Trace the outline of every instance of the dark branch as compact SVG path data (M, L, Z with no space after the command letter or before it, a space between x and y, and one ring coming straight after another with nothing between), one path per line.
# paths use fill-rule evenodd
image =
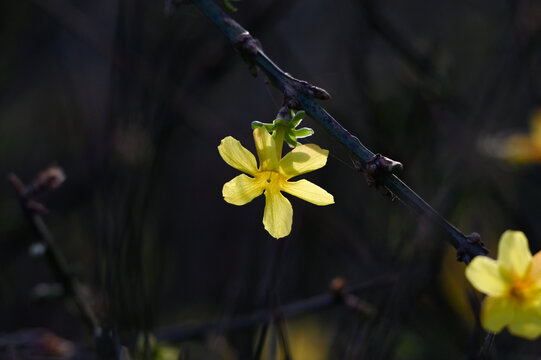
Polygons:
M258 67L266 74L272 84L284 92L285 101L287 106L293 108L302 108L355 156L364 167L373 158L375 154L364 146L361 142L341 125L317 103L314 99L327 99L331 96L324 90L300 80L296 79L278 67L263 51L260 44L240 25L224 12L210 0L191 0L227 37L233 44L241 56L249 65L251 69ZM439 226L450 235L449 241L458 251L458 259L466 263L478 255L485 255L489 252L479 243L473 242L459 230L445 219L395 175L391 172L383 172L376 180L406 205Z

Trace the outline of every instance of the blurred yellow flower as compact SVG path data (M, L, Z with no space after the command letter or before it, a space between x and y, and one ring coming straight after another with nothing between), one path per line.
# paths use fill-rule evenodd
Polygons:
M502 158L514 163L536 163L541 162L541 109L539 109L532 115L531 122L531 130L530 134L522 135L515 134L510 136L504 140L500 153Z
M218 147L219 152L224 161L231 166L251 176L242 174L234 178L223 186L223 195L226 202L236 205L244 205L263 193L266 199L263 220L265 229L274 237L278 239L286 236L291 232L293 211L290 202L280 193L283 191L319 206L334 204L333 196L318 186L306 180L291 182L287 181L294 177L323 167L326 163L329 150L325 150L314 144L310 144L298 146L281 158L283 139L279 137L279 144L263 126L255 129L253 135L259 160L259 167L257 167L256 160L252 153L242 146L239 141L229 136L223 139Z
M532 257L526 236L520 231L512 231L508 230L502 234L499 244L497 261L484 256L478 256L466 267L466 277L477 290L487 295L482 305L481 314L481 324L486 330L497 333L507 326L511 334L529 339L534 339L541 335L541 251Z

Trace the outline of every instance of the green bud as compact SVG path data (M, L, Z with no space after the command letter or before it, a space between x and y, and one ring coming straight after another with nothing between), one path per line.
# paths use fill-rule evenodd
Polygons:
M284 134L284 140L289 146L294 147L301 145L296 139L305 138L314 134L313 130L307 127L298 129L295 128L301 123L306 111L299 111L296 113L290 109L290 113L284 116L278 114L277 118L271 123L265 123L257 121L253 121L251 125L254 130L262 126L266 128L268 132L272 134L273 138L277 139L277 128L281 127Z

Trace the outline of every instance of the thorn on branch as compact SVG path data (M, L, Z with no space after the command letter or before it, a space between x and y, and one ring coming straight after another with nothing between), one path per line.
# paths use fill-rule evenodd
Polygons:
M486 247L484 243L482 242L480 234L474 232L466 237L466 242L459 247L457 251L457 261L463 261L466 265L470 263L474 256L472 256L471 251L472 246L478 246L484 251L484 255L488 255L489 251Z

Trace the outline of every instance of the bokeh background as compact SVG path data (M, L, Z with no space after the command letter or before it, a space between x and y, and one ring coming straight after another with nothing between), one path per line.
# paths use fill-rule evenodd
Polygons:
M309 140L331 151L327 166L305 177L333 193L336 205L320 207L289 197L295 210L292 234L277 242L262 228L263 196L240 208L223 202L221 186L239 173L223 162L216 148L222 138L232 135L253 151L251 121L272 122L282 102L282 94L266 83L263 75L255 80L222 34L189 2L176 7L161 1L111 0L31 0L0 3L0 176L13 172L27 183L51 164L62 167L67 177L63 186L38 198L51 212L44 218L74 275L82 284L98 318L134 355L138 335L145 331L155 334L157 342L178 349L182 359L250 359L263 328L260 323L230 332L226 325L240 315L281 306L328 292L330 280L340 276L359 288L355 296L375 312L356 311L342 304L285 318L292 359L437 359L475 358L481 354L494 359L527 359L541 356L540 344L512 337L505 331L488 341L474 318L481 299L464 280L464 269L442 231L367 185L346 151L309 117L301 124L317 131ZM406 166L401 178L464 233L479 232L495 258L499 235L508 228L525 231L533 253L541 248L541 169L537 163L511 164L496 156L510 133L528 133L533 114L541 104L541 2L534 0L343 0L245 0L233 3L239 10L232 16L260 40L266 53L284 70L329 91L333 98L322 105L371 150L401 161ZM13 190L6 180L0 189L0 357L29 358L41 355L36 333L47 331L70 342L72 358L93 358L95 343L70 300L36 289L57 281L44 259L29 256L28 247L38 240L22 211ZM214 319L220 322L202 335L188 339L172 338L168 329L180 324L195 324ZM283 358L277 327L267 328L263 359Z

